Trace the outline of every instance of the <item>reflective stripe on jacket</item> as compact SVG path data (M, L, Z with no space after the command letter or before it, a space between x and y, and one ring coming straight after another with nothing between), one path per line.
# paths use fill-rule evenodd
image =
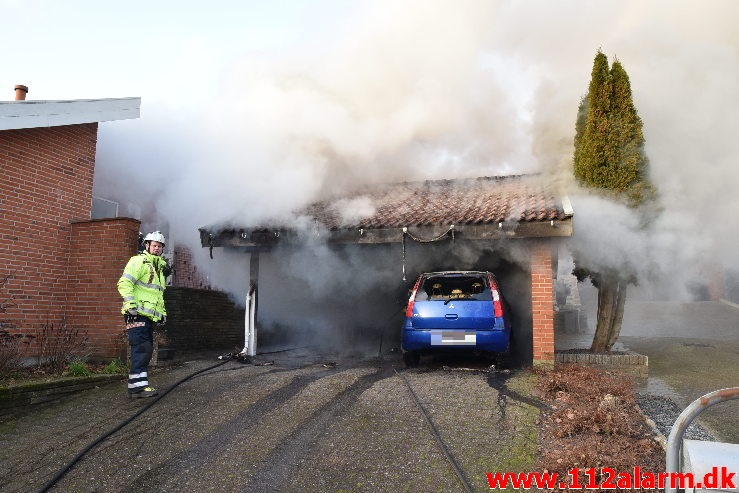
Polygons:
M126 266L122 275L117 284L117 288L123 299L123 304L121 313L125 314L130 308L135 308L139 314L143 315L155 322L160 321L166 314L163 295L165 288L165 275L161 272L166 262L160 257L145 252L141 254L131 257Z

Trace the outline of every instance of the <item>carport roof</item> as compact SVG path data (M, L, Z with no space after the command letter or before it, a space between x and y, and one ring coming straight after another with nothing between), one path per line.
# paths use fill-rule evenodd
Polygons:
M461 239L491 239L503 236L512 237L535 237L572 236L571 220L573 212L566 197L559 198L542 175L515 175L493 177L394 183L362 188L351 194L315 203L298 212L297 217L307 218L313 235L326 235L328 243L389 243L402 241L405 234L415 239L428 238L452 232ZM292 236L298 236L296 224L274 222L267 225L243 225L227 227L205 227L200 229L202 245L256 248L269 247Z

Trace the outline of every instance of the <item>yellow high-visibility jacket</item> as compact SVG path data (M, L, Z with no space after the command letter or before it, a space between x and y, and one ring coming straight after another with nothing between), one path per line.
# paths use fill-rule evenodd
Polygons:
M162 257L153 255L145 251L138 255L131 257L126 266L122 275L117 284L117 288L123 299L121 313L125 314L130 308L135 308L138 313L149 318L154 322L162 320L166 315L163 296L165 288L166 277L162 271L165 266L165 261Z

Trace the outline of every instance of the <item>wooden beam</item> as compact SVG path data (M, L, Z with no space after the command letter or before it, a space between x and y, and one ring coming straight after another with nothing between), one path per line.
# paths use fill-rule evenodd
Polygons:
M259 251L251 252L250 259L250 282L258 285L259 273Z
M474 225L457 225L450 231L450 225L408 227L406 241L414 241L411 236L424 240L435 238L447 232L446 237L464 240L493 240L507 238L532 238L567 237L573 234L572 217L562 220L531 222L505 223ZM269 250L278 244L295 244L304 242L304 235L299 235L293 230L223 230L216 233L201 228L201 246L208 247L243 248L248 251ZM325 242L331 244L381 244L402 242L404 233L403 228L380 228L376 229L362 229L316 230L312 233L318 238L325 238Z

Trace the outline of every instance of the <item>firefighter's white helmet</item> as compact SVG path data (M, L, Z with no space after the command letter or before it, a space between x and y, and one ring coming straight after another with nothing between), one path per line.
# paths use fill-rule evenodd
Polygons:
M158 242L165 246L165 238L163 234L159 231L155 231L146 235L143 242L154 241Z

